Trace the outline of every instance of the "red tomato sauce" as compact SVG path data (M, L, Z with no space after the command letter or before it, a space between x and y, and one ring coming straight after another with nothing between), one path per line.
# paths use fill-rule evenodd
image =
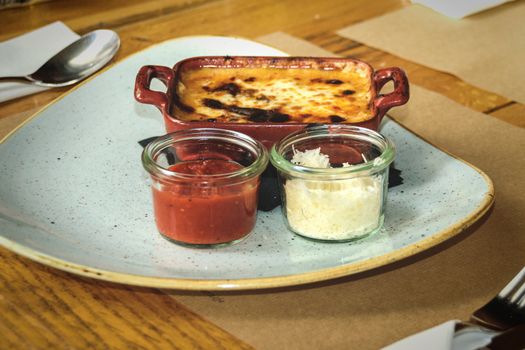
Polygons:
M241 183L212 185L204 185L201 177L190 181L167 182L159 181L153 188L153 197L155 216L157 227L160 233L173 240L191 244L219 244L237 240L248 234L255 226L257 207L257 189L259 181L257 177ZM211 175L231 173L243 168L241 165L227 160L211 159L178 163L168 169L180 173L206 176Z

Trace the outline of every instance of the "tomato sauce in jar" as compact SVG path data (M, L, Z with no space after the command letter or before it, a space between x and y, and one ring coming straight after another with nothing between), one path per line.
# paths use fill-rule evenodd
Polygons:
M225 245L236 242L248 235L256 224L258 188L260 183L260 176L268 164L268 154L266 148L259 142L248 136L238 132L219 129L202 129L196 128L183 130L166 135L148 144L142 155L142 163L151 176L155 219L158 231L165 237L174 242L188 246L208 247Z
M230 161L215 159L179 163L170 167L169 171L200 176L193 181L182 183L164 183L153 188L154 210L158 230L169 239L190 244L219 244L238 240L247 235L255 225L257 208L257 189L259 181L255 178L245 182L219 186L199 186L200 180L208 175L215 175L229 173L242 169L241 165Z

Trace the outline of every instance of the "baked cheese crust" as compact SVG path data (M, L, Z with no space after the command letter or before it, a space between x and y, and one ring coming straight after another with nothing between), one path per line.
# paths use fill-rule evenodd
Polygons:
M245 123L260 122L283 123L355 123L365 121L372 118L375 112L371 102L371 90L370 68L351 62L327 69L266 67L266 68L205 67L183 70L179 77L176 88L175 115L183 121L200 121Z

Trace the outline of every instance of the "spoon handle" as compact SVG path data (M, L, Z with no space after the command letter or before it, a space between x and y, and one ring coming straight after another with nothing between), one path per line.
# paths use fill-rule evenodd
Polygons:
M32 80L25 76L8 76L4 77L0 77L0 83L9 82L17 82L32 83Z

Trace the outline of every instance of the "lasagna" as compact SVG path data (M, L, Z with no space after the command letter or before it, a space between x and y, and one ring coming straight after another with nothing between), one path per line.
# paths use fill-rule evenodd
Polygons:
M178 72L171 114L183 121L196 121L238 123L359 123L373 118L376 112L372 102L371 67L361 62L346 60L334 60L318 61L307 59L294 61L292 57L260 62L262 58L251 58L255 61L248 60L231 64L225 59L225 64L214 66L181 66Z

